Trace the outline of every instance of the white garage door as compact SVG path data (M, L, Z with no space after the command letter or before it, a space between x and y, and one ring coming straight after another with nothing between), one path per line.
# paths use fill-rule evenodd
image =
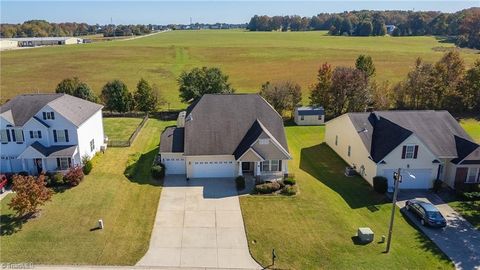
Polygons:
M196 161L192 163L192 173L191 178L209 178L230 177L234 177L235 173L236 165L234 161Z
M402 172L402 181L400 184L400 189L428 189L432 188L433 184L432 169L415 169L411 170L407 170L416 177L413 179L407 172ZM389 187L393 188L393 174L394 170L386 169L384 172L384 176L388 179Z
M187 174L186 173L185 160L184 158L173 158L167 157L162 159L163 162L166 168L165 174L169 175Z

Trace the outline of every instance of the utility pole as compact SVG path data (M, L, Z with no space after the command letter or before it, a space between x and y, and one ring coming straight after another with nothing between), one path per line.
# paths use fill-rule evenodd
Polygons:
M392 202L392 209L390 221L388 236L386 249L384 253L389 253L391 242L393 227L395 212L397 198L399 186L399 184L401 181L401 170L400 167L396 173L395 171L393 176L394 182L394 192Z

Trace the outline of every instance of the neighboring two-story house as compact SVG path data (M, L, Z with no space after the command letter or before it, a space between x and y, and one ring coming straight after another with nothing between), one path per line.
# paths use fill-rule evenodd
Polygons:
M166 165L166 174L184 174L189 178L230 178L238 175L249 174L258 178L273 180L282 178L288 171L288 162L291 158L288 149L282 118L269 103L258 94L206 94L196 102L189 106L185 112L180 113L177 123L177 127L171 127L165 130L161 136L160 151L161 161Z
M17 96L0 107L0 173L12 173L24 171L35 175L41 172L54 171L63 171L73 166L81 165L82 158L86 156L91 157L104 146L104 135L102 117L102 110L104 106L65 94L27 94Z
M434 179L439 179L452 188L457 188L468 183L480 183L480 148L447 111L387 111L368 113L348 113L331 120L326 123L325 141L335 152L351 166L355 167L358 173L371 184L374 176L385 176L389 181L389 187L393 187L393 172L400 168L404 171L403 180L399 187L410 189L425 189L432 188ZM408 175L415 175L414 179Z

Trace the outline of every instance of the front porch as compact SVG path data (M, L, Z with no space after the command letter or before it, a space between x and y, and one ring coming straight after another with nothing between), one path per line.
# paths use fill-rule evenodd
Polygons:
M78 153L78 146L56 146L46 147L37 142L36 142L25 149L16 159L21 163L22 171L32 175L36 175L47 172L66 172L69 168L80 164L80 159Z
M264 161L238 161L238 176L251 176L258 181L276 181L283 180L284 176L288 174L287 160L268 160Z

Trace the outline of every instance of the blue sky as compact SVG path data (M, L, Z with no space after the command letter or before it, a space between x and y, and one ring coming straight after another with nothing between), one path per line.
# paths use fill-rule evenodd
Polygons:
M213 23L218 22L239 23L248 22L249 18L255 14L278 15L292 15L311 16L321 12L340 12L348 10L358 10L363 9L386 10L398 9L405 10L432 10L448 12L454 12L462 9L480 5L480 1L436 1L432 0L422 1L298 1L178 1L174 2L166 1L42 1L8 1L0 0L0 22L20 23L26 20L35 19L42 19L52 22L80 22L106 24L112 20L116 24L158 24L179 23L188 24L191 16L193 22Z

